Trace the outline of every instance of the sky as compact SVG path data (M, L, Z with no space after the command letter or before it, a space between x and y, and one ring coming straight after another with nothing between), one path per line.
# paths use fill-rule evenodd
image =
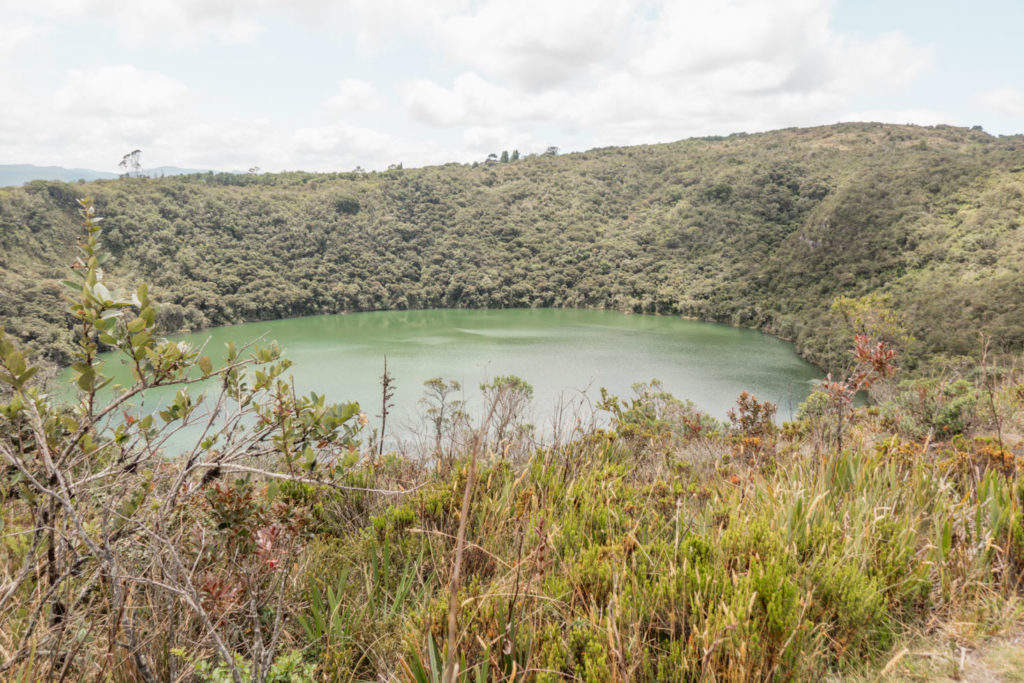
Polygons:
M114 171L125 153L140 148L142 168L170 165L200 169L341 171L477 161L504 150L536 153L556 145L562 152L861 120L895 123L979 125L992 134L1024 134L1024 55L1019 32L1024 23L1024 3L1019 0L884 0L47 0L0 0L0 164L28 163Z

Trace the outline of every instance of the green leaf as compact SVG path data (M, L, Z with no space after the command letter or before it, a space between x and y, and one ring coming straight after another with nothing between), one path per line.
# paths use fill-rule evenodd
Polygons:
M77 383L80 388L84 391L89 391L92 387L95 377L95 373L91 366L79 376Z
M413 651L410 661L408 663L409 669L415 683L430 683L430 678L423 664L418 652Z
M128 331L134 334L142 331L145 327L146 322L143 318L138 317L133 320L127 324Z
M354 416L359 411L360 407L358 403L354 402L345 405L342 410L340 421L345 422Z
M442 670L442 663L443 659L439 649L431 633L428 633L428 653L431 671L431 679L433 683L439 683Z
M10 371L16 375L25 371L27 366L26 365L23 354L19 352L13 352L7 356L6 362Z
M198 364L205 377L206 376L209 376L213 370L212 363L209 356L204 355L199 359Z
M141 332L132 337L131 343L134 348L139 348L145 346L151 342L152 338L147 332Z

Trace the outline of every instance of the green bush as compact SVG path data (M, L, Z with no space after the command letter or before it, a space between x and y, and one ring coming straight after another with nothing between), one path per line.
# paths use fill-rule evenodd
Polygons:
M897 397L881 406L882 415L888 424L905 436L915 439L921 439L930 436L935 439L947 439L955 435L965 433L975 425L977 420L978 390L965 379L950 381L933 378L904 380L899 384Z

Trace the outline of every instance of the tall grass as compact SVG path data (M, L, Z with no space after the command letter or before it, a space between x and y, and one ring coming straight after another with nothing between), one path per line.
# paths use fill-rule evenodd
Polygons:
M919 425L896 389L888 403L847 414L842 452L828 448L828 413L809 413L780 431L756 425L730 427L698 416L693 407L647 387L612 415L611 428L591 430L515 457L483 450L463 453L447 468L390 454L349 463L349 483L369 489L409 489L397 500L349 490L329 492L294 482L278 487L276 496L307 515L305 540L295 546L290 582L278 607L285 615L279 665L267 680L444 680L446 660L455 681L808 680L889 673L906 660L904 644L925 634L946 633L949 638L980 638L1019 623L1024 560L1024 486L1016 475L1024 393L1015 373L1007 373L965 423L972 429L940 440ZM89 633L63 644L75 672L132 681L131 662L124 656L110 667ZM4 506L3 586L19 573L30 520L19 517L19 499L9 496ZM216 680L218 659L199 643L187 653L167 650L150 658L176 677ZM3 620L0 648L12 652L38 605L22 601L16 589ZM183 612L162 612L155 592L152 612L163 619L160 629L201 633ZM4 674L15 680L32 680L32 655ZM990 434L998 416L1000 436ZM159 638L146 645L159 652Z

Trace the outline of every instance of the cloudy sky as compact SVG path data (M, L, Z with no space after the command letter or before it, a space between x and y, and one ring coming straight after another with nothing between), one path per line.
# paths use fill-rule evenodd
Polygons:
M353 170L477 160L506 149L533 153L553 144L565 151L855 120L929 124L981 125L992 134L1024 133L1024 53L1020 40L1024 1L1003 0L575 0L0 0L0 163L30 163L115 171L123 153L141 148L143 166L172 165L223 170Z

